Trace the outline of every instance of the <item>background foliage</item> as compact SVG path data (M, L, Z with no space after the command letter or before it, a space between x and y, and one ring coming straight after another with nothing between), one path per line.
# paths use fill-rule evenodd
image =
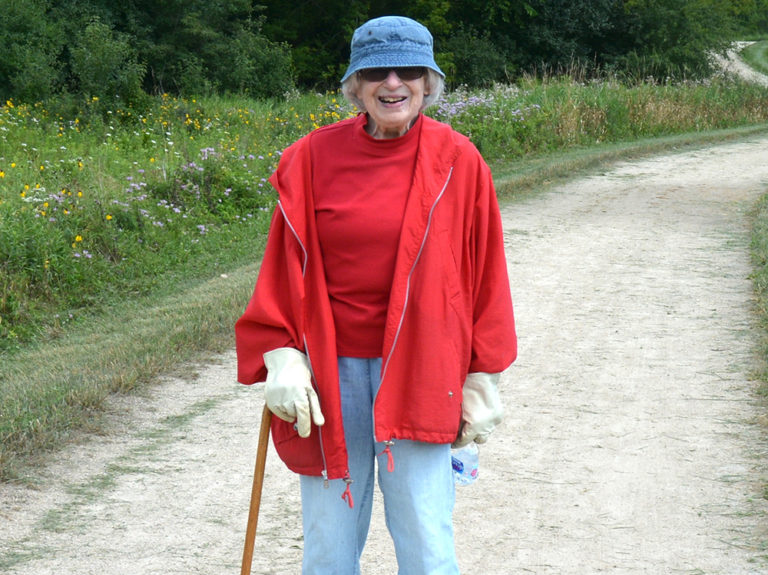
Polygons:
M303 85L325 84L333 87L348 61L348 42L354 28L368 18L388 14L405 14L424 23L434 34L438 63L444 68L452 85L464 84L474 88L501 80L515 80L522 74L543 70L560 72L575 67L596 72L607 70L641 78L701 78L710 72L708 53L723 49L736 34L767 32L768 0L490 0L420 0L416 2L397 0L347 3L314 1L265 0L266 13L265 33L273 40L287 42L293 46L298 80Z
M387 14L405 14L424 23L435 36L436 56L451 85L485 86L543 70L556 73L576 67L594 75L605 70L634 78L699 78L709 74L709 52L720 50L738 34L768 33L768 0L454 0L374 0L350 2L335 0L223 0L214 3L199 0L5 0L0 15L0 41L5 55L0 61L0 98L35 102L63 92L119 103L140 104L147 93L185 96L233 93L263 98L283 95L295 88L335 88L348 60L352 30L369 18Z
M271 41L261 33L264 18L250 0L229 0L218 2L198 0L134 0L122 2L107 0L6 0L0 14L0 40L6 54L0 61L0 96L3 100L14 98L35 102L60 92L94 96L113 102L135 103L144 94L185 94L236 93L259 97L279 95L295 86L289 46Z

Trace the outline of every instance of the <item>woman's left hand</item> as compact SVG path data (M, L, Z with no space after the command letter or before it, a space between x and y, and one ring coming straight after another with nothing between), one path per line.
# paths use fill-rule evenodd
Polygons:
M461 447L473 441L477 443L485 443L497 424L501 422L503 414L503 409L497 387L500 374L493 374L479 372L468 374L463 389L462 418L462 427L459 435L451 446L455 448Z

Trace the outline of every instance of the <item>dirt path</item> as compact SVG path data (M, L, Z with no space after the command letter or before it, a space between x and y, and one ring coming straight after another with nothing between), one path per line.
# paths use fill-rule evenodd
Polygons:
M481 454L481 480L459 490L456 514L458 554L464 575L553 574L755 574L768 572L768 503L761 495L768 473L765 432L756 422L763 411L753 395L753 328L748 240L748 210L768 185L768 138L624 164L504 209L511 281L519 325L520 359L502 379L507 418ZM115 430L64 453L42 475L37 489L0 485L0 573L11 575L238 574L262 398L260 390L234 384L234 356L228 353L188 378L167 380L143 398L124 398L113 403ZM297 574L301 543L297 481L270 452L253 574ZM396 571L378 500L363 572L367 575L393 575Z
M739 52L745 47L755 43L751 42L739 41L741 42L734 42L732 47L724 57L719 55L714 56L715 63L726 73L740 77L747 81L764 86L768 86L768 76L752 68L740 57Z

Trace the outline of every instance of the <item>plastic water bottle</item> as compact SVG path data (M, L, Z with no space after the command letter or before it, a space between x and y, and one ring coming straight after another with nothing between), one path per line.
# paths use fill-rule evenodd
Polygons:
M479 463L479 450L475 442L471 442L463 447L451 450L453 473L454 471L454 480L457 485L467 485L472 483L477 479Z

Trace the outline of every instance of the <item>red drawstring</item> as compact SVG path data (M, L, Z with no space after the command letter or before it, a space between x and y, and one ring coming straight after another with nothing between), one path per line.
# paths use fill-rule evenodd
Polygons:
M394 458L390 448L394 444L393 440L385 442L386 447L379 455L387 454L387 469L389 473L393 472L395 468Z
M354 508L354 502L350 487L353 480L345 478L344 480L346 483L346 488L344 492L341 497L344 500L348 503L349 508Z
M391 446L394 445L394 441L389 441L385 442L386 447L379 455L387 454L387 469L391 474L395 469L394 457L391 451ZM352 481L348 476L344 478L346 484L346 488L341 497L345 501L346 501L350 508L354 508L354 502L351 490L351 485Z

